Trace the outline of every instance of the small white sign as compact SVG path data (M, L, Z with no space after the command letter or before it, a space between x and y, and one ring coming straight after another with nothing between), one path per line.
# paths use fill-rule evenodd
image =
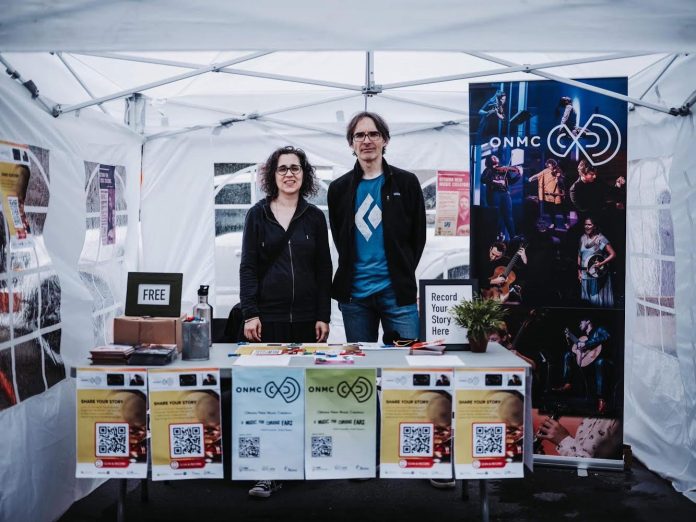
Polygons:
M140 284L138 287L138 299L137 303L140 305L157 305L166 306L170 304L170 285L164 284Z
M464 344L468 342L466 329L458 326L450 312L451 308L465 300L471 300L473 296L473 289L471 285L453 284L444 284L430 285L426 284L421 298L422 308L421 312L425 316L424 329L421 333L422 338L427 341L444 338L446 344Z

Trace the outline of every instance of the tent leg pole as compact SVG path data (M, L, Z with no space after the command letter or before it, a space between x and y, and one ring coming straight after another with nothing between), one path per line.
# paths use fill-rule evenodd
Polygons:
M489 501L487 487L487 480L480 480L479 483L480 496L481 512L481 520L484 522L489 522Z
M117 509L116 518L117 522L125 522L125 502L127 490L127 479L119 479L119 490L117 504Z

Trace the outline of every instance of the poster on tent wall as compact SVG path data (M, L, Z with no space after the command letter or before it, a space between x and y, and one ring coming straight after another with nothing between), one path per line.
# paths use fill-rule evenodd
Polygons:
M455 478L460 479L484 479L522 478L524 474L525 428L525 395L526 381L524 368L501 368L489 369L455 369L455 437Z
M125 194L127 177L125 167L121 165L110 165L94 162L85 161L85 184L86 232L79 263L79 271L81 279L93 298L92 320L95 346L107 344L113 341L113 318L123 314L124 307L127 270L125 266L125 249L128 220Z
M76 478L146 478L148 455L146 414L147 404L147 395L146 370L142 368L120 368L98 369L86 368L77 370L76 381L77 462L76 467Z
M307 369L305 380L305 474L307 479L360 478L370 478L375 476L376 444L376 369Z
M472 272L479 279L482 295L502 301L509 311L505 327L494 334L496 340L535 361L532 399L539 416L537 427L538 442L535 452L549 454L544 446L575 447L565 455L576 458L620 458L623 380L625 267L626 263L627 103L578 87L552 81L483 83L470 86L470 143L472 183ZM627 91L627 78L598 78L579 81L624 95ZM576 437L608 438L597 452L584 452L570 440ZM580 419L582 429L575 430L567 418ZM611 424L611 430L592 420L601 418Z
M222 431L220 401L220 369L192 368L184 370L148 370L151 443L152 480L169 480L207 478L223 478L222 453Z
M65 378L65 371L60 352L61 327L60 320L61 288L44 243L43 230L48 210L49 196L49 150L38 147L0 140L0 411L43 391Z
M234 368L232 394L232 480L302 480L304 476L304 369L296 368Z
M469 173L464 171L437 171L435 235L448 236L470 236L470 190Z
M452 395L454 374L452 369L426 368L428 369L383 370L382 377L380 465L380 478L429 478L452 479Z
M102 245L111 245L115 243L116 230L115 223L115 167L110 165L100 165L99 170L99 187L100 209L100 232Z

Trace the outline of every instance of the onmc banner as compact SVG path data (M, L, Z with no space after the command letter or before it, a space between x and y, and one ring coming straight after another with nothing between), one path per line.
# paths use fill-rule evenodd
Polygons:
M232 480L239 480L302 480L304 475L304 369L294 368L233 368L232 409Z
M376 369L307 369L305 386L306 392L305 466L307 479L348 478L369 478L375 476L376 416Z

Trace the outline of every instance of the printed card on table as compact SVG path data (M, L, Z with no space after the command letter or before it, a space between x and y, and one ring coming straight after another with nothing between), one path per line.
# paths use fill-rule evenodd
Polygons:
M147 478L147 428L146 417L147 399L146 370L141 368L111 368L107 369L78 369L76 387L77 455L76 478Z
M302 480L304 476L304 370L299 368L235 368L233 370L232 403L232 480Z
M380 478L452 478L452 391L453 369L428 368L427 369L383 370L382 379L382 419L380 463Z
M456 369L455 374L455 475L457 479L484 479L519 478L524 476L523 465L525 430L525 368L489 369L478 369Z
M166 480L208 478L223 478L222 451L222 433L220 399L220 377L218 369L203 368L182 370L152 370L148 372L152 461L152 480Z
M358 478L369 478L375 476L376 416L376 371L372 369L322 369L306 369L305 384L306 395L305 400L305 473L307 479Z

